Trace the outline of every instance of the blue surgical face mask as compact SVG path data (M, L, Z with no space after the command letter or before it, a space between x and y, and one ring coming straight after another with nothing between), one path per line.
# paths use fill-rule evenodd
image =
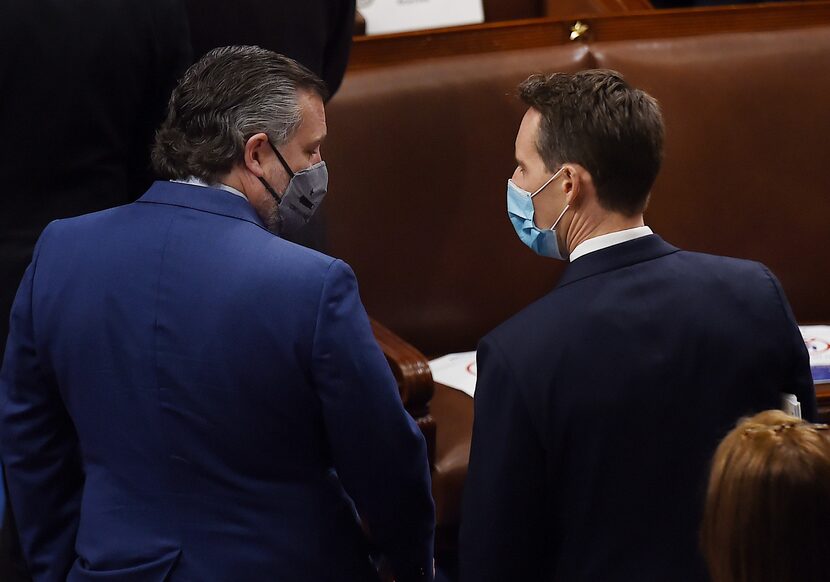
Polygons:
M550 179L532 194L520 188L510 178L507 188L507 205L509 218L518 236L523 243L539 255L565 261L565 257L560 251L557 239L556 228L569 207L567 204L552 226L548 229L541 229L536 226L534 219L535 210L532 199L558 177L564 168L560 168Z

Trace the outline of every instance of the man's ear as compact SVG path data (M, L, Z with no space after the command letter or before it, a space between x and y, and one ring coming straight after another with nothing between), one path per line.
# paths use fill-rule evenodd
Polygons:
M248 139L245 145L244 154L244 162L247 169L258 178L265 177L265 170L263 164L271 151L268 142L268 136L264 133L257 133Z
M572 164L565 164L563 167L563 173L562 186L565 197L566 203L571 206L579 205L581 196L583 177L582 173L584 170L579 166Z

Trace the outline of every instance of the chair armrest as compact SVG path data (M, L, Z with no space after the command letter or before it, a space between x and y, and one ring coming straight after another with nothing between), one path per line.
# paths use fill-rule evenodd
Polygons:
M436 429L435 422L430 413L430 405L434 392L434 384L428 360L420 351L384 326L370 318L371 325L375 338L386 357L398 385L400 396L405 408L415 420L426 438L430 467L434 467L435 435Z

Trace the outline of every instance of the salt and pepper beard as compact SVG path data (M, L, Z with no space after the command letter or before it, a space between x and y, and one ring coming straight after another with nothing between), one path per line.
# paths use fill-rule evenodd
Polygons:
M268 214L265 221L265 225L268 230L274 234L279 235L280 233L282 220L279 211L279 207L275 200L271 200L267 212Z

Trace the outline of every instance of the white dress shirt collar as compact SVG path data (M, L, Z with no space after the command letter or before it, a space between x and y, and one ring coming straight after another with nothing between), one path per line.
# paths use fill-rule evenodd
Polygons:
M645 236L653 234L653 232L648 226L642 226L606 234L591 238L580 243L570 254L570 261L573 262L581 257L593 252L616 245Z
M191 176L184 180L171 180L171 182L181 183L201 187L208 187L222 190L243 198L247 201L247 198L244 193L234 188L224 184L218 183L211 185L200 179Z

